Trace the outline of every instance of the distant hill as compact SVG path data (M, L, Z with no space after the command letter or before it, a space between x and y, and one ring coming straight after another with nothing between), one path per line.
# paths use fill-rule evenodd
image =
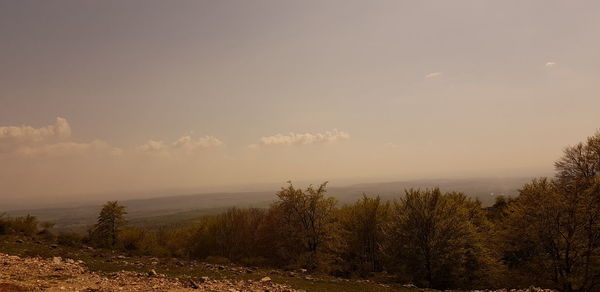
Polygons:
M458 179L428 179L404 181L374 183L358 184L347 187L329 189L329 194L337 198L342 202L352 202L360 198L364 192L369 195L378 195L384 199L390 200L398 197L404 194L404 190L412 188L433 188L438 187L443 191L453 191L462 192L469 196L479 199L486 206L493 204L495 197L500 195L509 196L513 196L517 194L519 189L526 183L531 181L532 177L517 177L515 178L480 178Z
M134 225L157 226L193 220L203 215L219 213L230 207L254 207L261 208L266 207L275 200L277 189L268 191L221 193L207 193L121 201L127 208L129 221ZM485 206L493 204L495 197L499 195L511 196L516 195L521 186L531 180L529 176L515 178L482 178L460 179L430 179L390 182L358 184L344 187L331 186L328 190L329 195L338 199L341 204L351 203L359 199L363 193L370 195L378 195L385 200L392 200L403 195L405 189L414 188L431 188L438 187L443 191L458 191L480 200ZM9 211L8 214L12 216L33 215L44 221L50 221L56 223L56 228L64 230L83 231L94 223L101 205L88 205L79 207L32 209L28 209Z
M274 191L263 192L214 193L186 195L120 201L121 204L127 207L127 217L132 224L150 225L149 223L157 225L174 223L178 221L190 219L204 215L219 213L230 207L267 207L274 199ZM56 223L56 228L65 230L82 231L94 223L101 206L97 205L84 205L86 206L59 208L27 209L17 210L6 212L11 216L20 216L31 214L43 221L50 221Z

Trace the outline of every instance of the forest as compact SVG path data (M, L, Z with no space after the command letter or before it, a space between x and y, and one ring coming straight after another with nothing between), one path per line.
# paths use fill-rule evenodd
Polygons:
M555 163L555 177L535 179L521 187L516 197L498 197L492 207L483 207L479 201L459 192L443 192L438 189L409 189L393 201L384 201L375 194L367 194L353 204L340 205L334 198L327 195L327 183L299 189L290 182L276 193L275 200L269 208L232 208L221 214L203 217L194 224L176 224L156 230L129 226L127 222L127 209L116 201L107 202L100 211L97 222L86 234L72 233L53 233L51 223L38 222L34 216L16 217L0 216L0 234L21 234L54 240L59 244L77 247L90 246L124 251L133 254L232 262L244 265L296 269L348 278L369 278L382 273L392 275L400 282L439 289L516 288L534 285L566 291L600 291L600 131L581 143L565 148L563 155Z

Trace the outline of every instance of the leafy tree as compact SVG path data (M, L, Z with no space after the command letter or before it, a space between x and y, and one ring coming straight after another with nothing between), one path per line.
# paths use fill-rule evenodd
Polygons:
M372 272L381 271L383 268L383 250L390 213L390 204L382 202L379 196L374 198L363 195L362 199L351 205L342 207L339 211L339 217L341 233L344 244L342 255L346 266L346 270L351 271L356 271L361 275L365 276Z
M559 182L559 186L565 191L572 193L580 193L588 191L588 189L597 183L600 172L600 130L594 135L589 137L585 143L580 142L574 146L565 148L563 156L559 160L555 162L555 167L557 172L556 177Z
M563 157L555 163L557 173L554 181L544 178L535 180L521 188L519 196L509 209L510 214L505 223L505 256L509 264L524 271L535 269L535 274L541 275L550 280L562 291L593 291L600 288L600 131L594 136L590 137L587 141L565 149Z
M500 223L505 219L508 214L508 210L510 205L515 201L515 198L507 197L501 195L496 197L493 205L489 207L484 208L487 214L489 220L494 223Z
M119 233L126 224L127 222L124 216L127 214L125 206L119 205L117 201L109 201L103 205L103 207L100 212L97 222L92 231L92 237L95 242L101 246L112 248L114 248L118 240Z
M189 257L192 251L190 241L191 243L194 232L196 228L194 225L188 226L177 226L169 228L161 228L157 233L156 239L158 246L153 248L161 248L166 251L168 256L177 257Z
M466 287L477 284L485 279L494 263L493 255L485 244L485 235L489 227L479 202L471 200L461 193L443 193L437 188L425 190L407 190L405 196L395 203L395 211L392 228L390 252L397 267L401 272L409 274L416 283L437 288L460 287Z
M323 183L317 188L310 186L305 190L295 188L290 181L289 186L282 189L276 194L279 200L272 206L272 216L276 218L279 239L278 250L279 254L285 261L294 262L311 270L319 268L328 269L328 264L332 261L331 256L335 241L332 239L336 236L334 211L337 201L333 198L325 196L327 183Z
M261 230L266 221L266 211L254 208L248 209L232 208L221 214L205 218L199 226L193 239L194 249L193 254L204 259L209 256L219 256L235 261L242 261L250 258L261 257L268 252L268 248L260 247L262 235Z

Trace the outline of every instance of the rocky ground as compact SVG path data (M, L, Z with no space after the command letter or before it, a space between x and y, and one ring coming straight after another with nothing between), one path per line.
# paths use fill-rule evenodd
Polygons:
M256 281L250 280L212 280L207 277L191 279L186 282L181 281L177 278L170 278L152 271L148 273L141 273L129 271L115 272L105 276L89 271L81 261L56 257L49 259L37 258L24 258L4 254L0 254L0 292L17 291L79 291L83 292L118 291L224 291L232 292L237 291L297 291L285 285L274 283L268 276Z
M167 291L171 292L188 291L222 291L231 292L240 291L283 292L304 291L293 289L289 286L273 282L267 275L259 280L231 280L223 279L219 280L202 277L195 279L181 280L177 278L173 278L157 273L153 270L147 273L128 271L114 272L106 275L102 275L88 270L83 262L74 260L57 257L46 259L38 257L20 257L0 253L0 292L39 291L68 291L91 292L128 291ZM550 290L531 287L523 290L480 290L488 292L555 292ZM405 287L419 290L415 287Z
M329 292L337 291L360 292L439 292L432 289L423 289L410 284L398 283L387 277L380 277L369 279L347 279L309 273L305 270L282 270L243 266L220 262L208 262L171 258L160 258L135 255L87 247L72 247L23 238L0 236L0 292L13 291L83 291L89 292L128 291L302 291ZM482 290L488 292L556 292L534 287L527 289Z

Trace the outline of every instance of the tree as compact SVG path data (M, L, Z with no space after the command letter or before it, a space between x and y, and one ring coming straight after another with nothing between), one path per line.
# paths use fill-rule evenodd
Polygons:
M442 194L439 188L423 190L407 190L405 196L395 203L393 222L390 254L401 273L406 273L412 276L412 280L419 284L437 288L466 287L478 284L485 279L494 263L493 256L485 243L485 233L488 228L487 222L479 202L471 200L461 193L448 193Z
M279 200L272 206L272 214L279 224L278 231L280 238L279 253L285 260L294 262L309 269L316 269L319 265L323 266L328 264L328 256L333 247L333 238L335 234L335 219L334 212L337 201L333 198L323 196L326 192L326 183L321 184L317 189L311 185L305 190L294 187L290 181L289 186L282 189L276 194Z
M563 156L559 160L555 162L556 174L556 178L559 182L559 186L565 191L573 193L578 193L585 192L596 183L600 174L600 130L595 135L588 137L585 143L579 143L574 146L565 148Z
M253 208L247 209L231 208L221 214L204 218L201 224L197 226L195 234L193 237L194 251L194 255L199 257L216 256L225 257L234 261L243 261L253 258L261 257L268 252L268 248L261 247L261 231L266 219L266 210Z
M126 225L127 222L124 216L127 214L125 206L119 205L117 201L109 201L103 205L99 215L98 220L92 231L92 237L96 243L97 243L101 246L112 248L115 246L118 241L119 232L121 231L122 227Z
M525 271L534 268L552 282L562 291L592 291L600 287L600 132L586 140L588 141L565 149L564 154L555 164L557 172L554 180L544 178L535 180L521 188L519 196L509 209L510 213L505 223L504 237L506 242L505 256L510 264Z
M344 248L342 255L347 267L348 272L356 271L361 275L366 276L372 272L381 271L383 268L383 253L382 249L384 245L387 226L389 222L389 214L390 204L382 202L379 196L374 198L363 195L363 198L351 205L342 207L339 211L339 215L340 227L344 244Z
M488 219L493 223L500 223L505 219L508 214L508 210L510 205L515 201L515 198L507 197L501 195L496 197L493 205L489 207L484 208L487 214Z

